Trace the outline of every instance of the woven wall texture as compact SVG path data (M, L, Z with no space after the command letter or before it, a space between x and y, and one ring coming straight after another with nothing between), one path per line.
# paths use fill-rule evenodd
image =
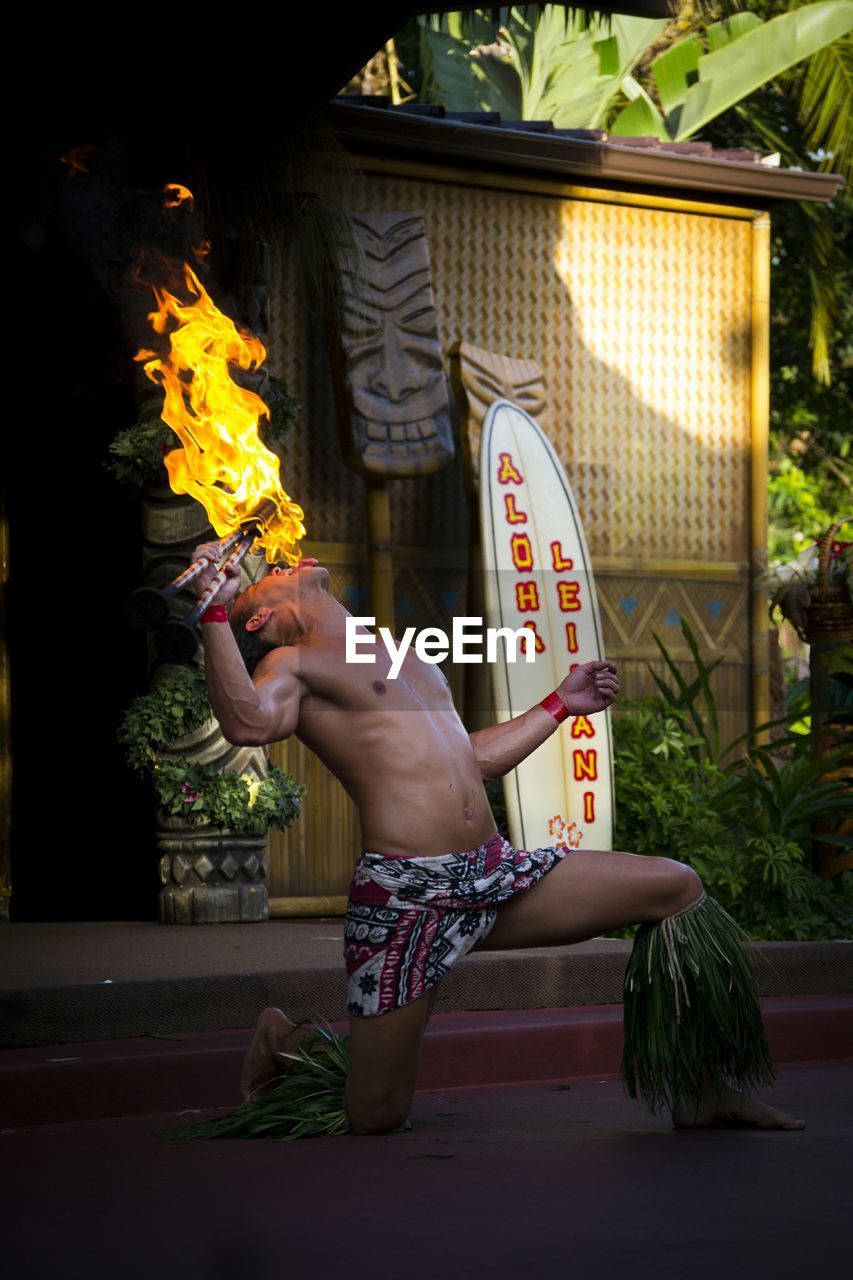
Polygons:
M749 354L751 231L747 221L480 188L404 177L367 176L364 207L382 211L421 210L426 221L442 350L461 339L496 353L534 359L545 372L549 407L548 434L567 467L593 556L746 564L749 559ZM706 654L724 653L727 659L716 675L724 737L745 730L748 704L748 589L746 572L728 581L631 575L621 570L597 574L607 649L620 660L626 694L655 691L645 663L655 655L655 630L678 657L689 657L677 622L686 616ZM302 310L287 279L273 289L271 366L303 404L303 420L287 447L286 486L304 506L310 539L351 545L353 555L336 569L351 607L367 602L367 579L357 548L364 543L363 482L342 464L324 335L316 317ZM430 566L430 549L466 549L468 518L460 457L436 477L391 485L394 545L424 548L419 565L398 566L395 585L399 620L407 625L442 624L464 598L464 573ZM314 882L305 862L307 831L271 835L271 893L276 895L345 892L356 833L352 811L343 822L335 793L341 847L333 853L323 824L323 872ZM327 776L324 796L339 785Z
M552 410L551 434L577 492L592 553L728 560L747 559L747 460L749 417L749 321L750 225L743 221L376 176L367 185L374 209L422 209L427 225L443 349L460 338L495 352L535 359L545 371ZM323 456L322 441L334 452L333 412L321 342L293 317L287 299L277 297L272 362L300 397L310 388L309 429L294 441L294 486L307 509L312 537L355 541L360 536L358 490L339 460ZM394 501L401 541L425 546L437 518L456 532L452 508L456 489L447 473L433 482L400 485Z

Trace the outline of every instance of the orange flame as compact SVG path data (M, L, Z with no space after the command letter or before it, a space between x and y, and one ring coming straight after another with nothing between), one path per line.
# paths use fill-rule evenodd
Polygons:
M186 201L188 201L190 210L194 207L194 197L191 191L180 183L167 183L164 188L164 207L169 208L176 208Z
M240 332L232 320L220 312L189 265L183 267L190 300L183 302L164 287L152 286L159 308L148 316L156 333L168 336L169 354L163 358L143 349L134 358L143 362L146 375L163 388L165 397L161 417L184 444L164 458L173 492L190 494L203 504L214 530L221 537L250 519L266 499L275 507L261 522L255 549L264 551L270 564L282 558L294 565L302 558L297 542L304 536L303 511L281 487L279 458L261 442L257 431L260 418L270 414L259 395L236 384L229 371L233 366L248 372L258 368L266 358L266 349L254 335Z
M90 144L72 148L60 157L60 162L67 167L67 178L73 178L78 175L88 174L89 170L85 162L95 152L96 148Z

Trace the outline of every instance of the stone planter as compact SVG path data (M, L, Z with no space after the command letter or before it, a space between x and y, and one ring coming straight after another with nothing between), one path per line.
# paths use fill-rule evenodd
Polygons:
M261 922L268 919L268 892L265 884L267 835L249 836L209 824L201 826L184 821L181 817L159 814L157 842L162 887L158 900L158 919L165 924L185 924ZM235 746L223 740L217 723L213 718L163 752L165 757L184 758L262 780L269 774L266 753L262 747Z
M160 875L163 886L159 894L158 915L160 922L166 924L205 924L261 922L268 919L268 892L264 880L266 876L266 836L245 836L211 825L190 827L178 818L162 815L159 821L157 844L160 855Z

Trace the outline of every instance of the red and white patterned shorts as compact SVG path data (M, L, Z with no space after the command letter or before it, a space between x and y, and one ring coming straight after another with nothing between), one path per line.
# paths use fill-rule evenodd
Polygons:
M564 847L516 850L497 833L486 844L468 852L417 858L364 853L358 861L350 888L344 935L344 955L348 977L348 1012L355 1016L375 1016L394 1010L420 997L445 975L451 966L486 937L495 922L498 904L529 890L567 854Z

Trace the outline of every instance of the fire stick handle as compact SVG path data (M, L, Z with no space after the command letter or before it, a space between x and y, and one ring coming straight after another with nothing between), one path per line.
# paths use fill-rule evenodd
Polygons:
M161 589L164 599L170 599L185 586L189 585L207 567L209 560L203 557L191 563L178 577ZM219 543L219 557L225 554L245 534L241 528Z
M237 542L251 533L253 541L257 534L256 521L267 519L275 513L275 504L267 498L252 519L252 527L241 526L219 543L219 557L225 555ZM184 587L190 584L207 566L209 562L205 557L193 562L177 577L160 590L165 599L170 599Z
M195 607L185 620L188 625L196 625L226 580L228 566L239 565L249 550L256 537L256 529L246 531L241 531L242 535L241 540L221 568L219 569Z

